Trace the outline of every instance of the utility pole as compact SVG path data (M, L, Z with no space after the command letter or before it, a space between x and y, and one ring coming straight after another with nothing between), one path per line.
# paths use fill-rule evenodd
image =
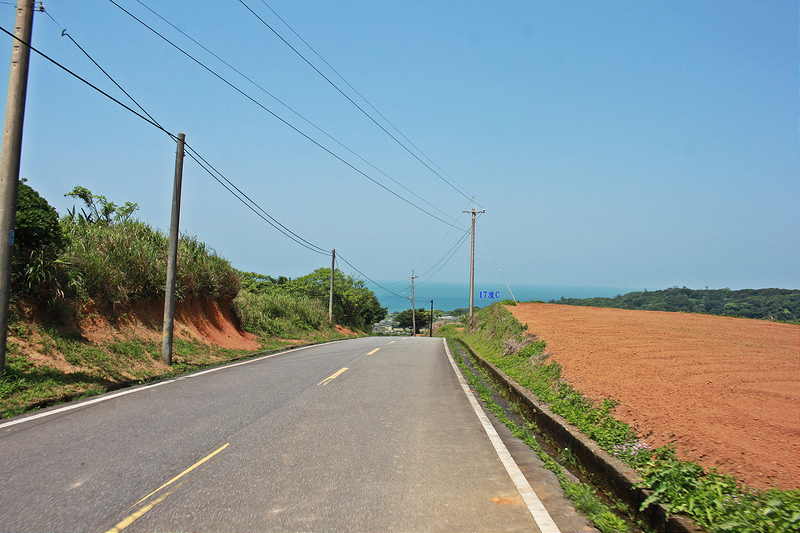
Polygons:
M331 271L330 284L329 307L329 320L333 323L333 299L334 283L335 261L335 248L332 251L332 260Z
M466 213L471 213L472 224L471 227L471 249L470 272L470 283L469 306L469 316L468 331L472 331L474 316L474 266L475 232L475 226L476 214L481 213L485 213L485 210L477 211L477 200L475 196L475 207L470 211L462 211Z
M12 50L5 117L0 158L0 374L4 373L10 298L10 287L16 216L18 188L25 106L34 8L34 0L18 0L15 24L15 38L12 44Z
M429 337L432 337L433 321L433 314L434 310L433 306L434 302L435 301L431 300L431 311L430 320Z
M177 255L179 232L180 203L181 195L185 137L183 132L178 134L173 194L167 270L162 346L162 360L168 365L172 364L173 333L174 325L174 312L176 285Z
M416 336L415 308L414 285L414 279L418 277L414 275L414 270L412 269L411 283L412 293L412 336Z

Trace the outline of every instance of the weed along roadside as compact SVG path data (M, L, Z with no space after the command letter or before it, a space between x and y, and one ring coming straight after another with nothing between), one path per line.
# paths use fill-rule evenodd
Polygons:
M800 491L774 489L759 491L743 485L732 477L680 459L670 446L652 449L644 443L630 426L615 419L612 413L616 404L612 399L597 401L587 398L562 379L560 366L545 353L546 341L531 335L500 303L478 311L472 332L458 331L450 325L440 329L438 334L446 337L454 351L464 355L462 370L474 380L490 384L525 421L526 429L509 420L488 393L480 392L489 409L495 412L515 433L539 453L544 453L533 434L551 444L553 449L562 451L558 461L575 465L607 497L615 511L630 520L627 526L608 519L611 509L599 513L583 509L574 483L560 477L564 491L601 531L630 531L634 529L683 532L781 532L800 531ZM552 458L542 459L555 471L565 467Z

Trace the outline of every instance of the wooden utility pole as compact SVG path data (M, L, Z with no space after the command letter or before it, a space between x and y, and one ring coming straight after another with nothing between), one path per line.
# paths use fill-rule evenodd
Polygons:
M485 210L477 211L477 201L475 197L475 207L470 211L462 211L466 213L471 213L472 222L471 227L471 249L470 272L470 283L469 306L469 314L468 331L471 331L473 326L474 312L474 266L475 232L475 226L476 214L481 213L485 213Z
M162 345L162 359L167 365L171 365L172 361L174 318L174 312L176 285L177 257L179 234L179 223L185 136L183 132L178 134L174 181L168 256L165 302Z
M334 283L335 261L335 248L332 251L332 260L331 271L330 284L329 307L329 320L333 323L333 299Z
M34 8L34 0L18 0L15 24L15 38L12 44L12 49L6 108L0 160L0 374L4 373L7 342L7 330L9 314L11 273L13 252L23 128Z
M418 277L414 275L414 270L412 270L411 282L412 296L412 336L416 335L415 307L414 286L414 279Z

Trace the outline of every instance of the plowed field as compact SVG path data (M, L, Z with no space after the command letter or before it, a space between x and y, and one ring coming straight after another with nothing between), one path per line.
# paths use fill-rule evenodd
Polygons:
M763 321L692 314L581 307L553 304L528 303L507 307L519 321L529 326L528 331L547 341L547 351L563 368L563 377L586 395L596 399L611 398L620 401L615 415L630 424L653 446L672 442L681 456L735 475L748 485L759 488L797 489L800 485L800 326Z

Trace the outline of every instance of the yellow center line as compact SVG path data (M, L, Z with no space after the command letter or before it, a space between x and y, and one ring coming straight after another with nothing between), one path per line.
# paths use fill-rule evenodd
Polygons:
M227 443L187 469L146 496L134 504L134 506L141 503L150 497L176 481L209 460L229 446L231 444Z
M318 383L318 386L322 385L323 386L327 385L329 382L336 378L343 373L349 369L345 367L338 371L322 381Z
M105 533L119 533L121 532L132 524L139 518L151 510L175 491L170 491L152 502L146 505L129 515Z
M183 483L177 486L171 491L168 492L140 508L126 517L106 533L120 533L149 511L164 500L178 489ZM230 443L227 443L193 465L134 504L131 508L135 507L163 489L175 482L188 473L205 463L230 445Z
M381 348L377 348L367 353L367 355L371 355L377 352Z
M397 341L393 340L388 344L391 344Z

